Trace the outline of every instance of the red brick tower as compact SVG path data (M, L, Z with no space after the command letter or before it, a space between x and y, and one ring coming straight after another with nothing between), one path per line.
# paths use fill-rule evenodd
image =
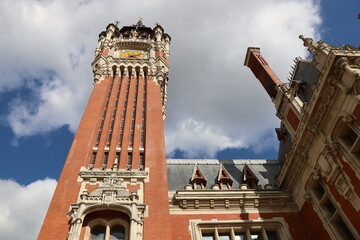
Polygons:
M163 119L166 114L166 90L168 81L170 36L158 24L152 29L143 25L141 20L135 25L119 28L113 24L109 24L104 32L100 33L98 45L92 65L94 74L94 88L70 150L48 211L40 232L38 239L64 240L87 239L155 239L170 239L170 229L167 225L169 214L165 148L164 141Z

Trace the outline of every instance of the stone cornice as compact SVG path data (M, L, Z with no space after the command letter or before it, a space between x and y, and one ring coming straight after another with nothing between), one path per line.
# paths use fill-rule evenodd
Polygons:
M129 171L120 169L119 170L105 169L107 170L95 169L90 170L85 168L82 168L79 174L80 181L85 181L94 182L101 181L105 178L114 177L116 177L124 179L132 178L139 179L147 179L149 174L147 171L133 170Z
M179 208L184 210L199 209L241 209L248 208L246 209L263 208L290 208L295 211L297 208L294 203L292 197L289 193L279 190L198 190L200 191L192 190L177 190L170 202L172 208Z
M136 49L149 51L153 46L154 42L152 40L148 39L141 39L135 38L137 39L130 39L132 40L124 39L119 39L118 41L114 42L109 46L111 47L115 47L115 49Z

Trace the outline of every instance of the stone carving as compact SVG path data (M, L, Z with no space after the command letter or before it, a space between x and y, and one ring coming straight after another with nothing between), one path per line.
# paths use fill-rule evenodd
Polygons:
M349 114L347 115L345 115L342 120L347 123L352 123L355 119L355 117L353 115Z
M330 84L323 89L324 95L320 100L318 106L319 111L314 112L303 117L302 121L300 123L298 131L293 140L293 145L286 157L286 160L282 170L279 175L278 179L278 183L284 182L287 189L293 188L295 179L300 175L296 174L301 170L304 165L306 161L308 151L311 145L314 138L318 132L319 127L327 110L331 103L334 94L336 89L334 85ZM304 131L306 122L311 131ZM301 151L298 151L294 154L293 148L301 149ZM304 139L305 141L300 142L300 139ZM312 117L312 121L307 120ZM314 102L310 102L310 104L315 104ZM318 82L317 84L322 84ZM294 144L298 142L298 144Z
M72 203L68 215L71 219L71 224L67 240L73 240L78 239L80 232L83 220L90 208L91 209L103 209L102 206L106 205L108 210L120 206L122 209L126 209L126 212L131 214L129 216L131 220L130 225L130 237L132 240L136 236L142 236L142 230L144 214L146 209L146 205L140 201L138 194L135 192L129 194L123 183L124 181L123 177L116 176L111 176L104 177L103 173L101 177L96 174L91 175L86 172L81 172L79 176L89 176L84 179L90 182L90 179L96 179L96 183L102 178L102 184L94 191L89 194L86 190L81 193L78 203ZM95 172L94 170L89 172Z

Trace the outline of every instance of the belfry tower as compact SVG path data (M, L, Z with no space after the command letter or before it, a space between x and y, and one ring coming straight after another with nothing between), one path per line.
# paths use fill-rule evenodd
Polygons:
M163 120L166 115L167 88L169 65L169 51L170 37L158 23L153 29L143 25L140 19L137 24L120 28L113 24L109 24L105 31L101 32L92 65L94 76L94 87L67 158L39 235L38 240L113 239L155 239L171 239L168 225L169 212Z

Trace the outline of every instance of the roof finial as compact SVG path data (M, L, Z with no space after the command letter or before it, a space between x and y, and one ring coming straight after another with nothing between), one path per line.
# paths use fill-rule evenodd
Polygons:
M116 26L117 28L118 26L118 25L120 22L120 20L116 19L114 22Z
M156 26L160 26L160 22L158 21L156 21L155 24Z
M142 17L138 17L139 19L136 25L136 28L141 27L143 27L144 26L142 22L143 18Z

